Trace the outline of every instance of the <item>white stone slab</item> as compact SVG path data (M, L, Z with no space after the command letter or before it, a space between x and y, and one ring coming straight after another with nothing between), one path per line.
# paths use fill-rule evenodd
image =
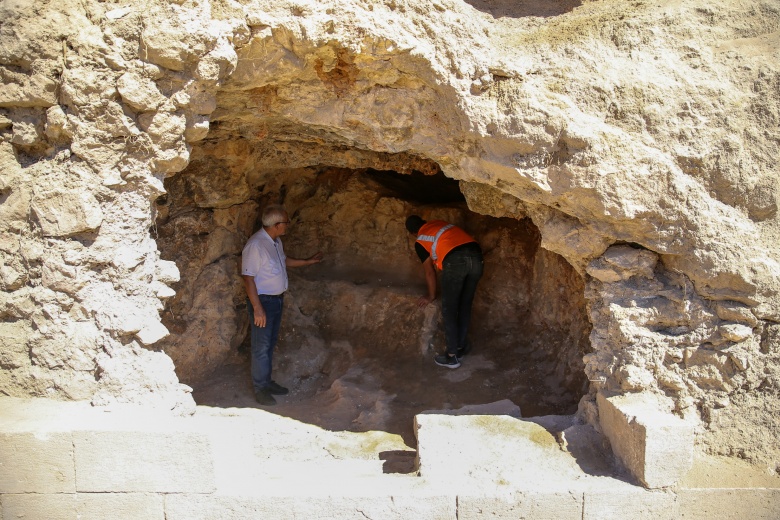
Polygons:
M2 496L2 506L3 512L0 518L23 518L27 520L105 520L109 518L113 520L164 520L163 495L153 494L110 493L84 494L31 494L11 494Z
M291 486L289 495L266 497L238 497L191 495L170 495L166 497L165 520L245 520L249 518L264 518L276 520L299 520L305 518L312 518L348 520L365 520L369 518L387 520L429 519L434 520L456 520L456 500L454 496L416 495L403 495L399 496L378 494L363 496L318 496L296 490Z
M654 395L643 393L616 395L599 392L597 397L600 426L610 442L614 453L637 480L649 488L660 488L674 485L683 478L691 467L693 460L694 429L692 424L672 414L670 405Z
M72 437L70 433L54 432L14 432L12 433L0 433L0 493L64 493L75 492L75 485Z
M207 436L183 431L159 432L112 431L91 432L74 432L76 485L79 492L197 492L208 493L215 489L213 454Z
M647 490L639 487L621 488L608 491L589 491L584 494L583 513L582 520L597 520L614 519L637 520L677 520L679 516L676 495L669 491Z
M480 520L487 518L494 520L513 520L526 518L536 520L582 520L583 508L583 493L567 492L527 492L521 491L506 495L490 496L471 496L464 494L458 495L458 520Z

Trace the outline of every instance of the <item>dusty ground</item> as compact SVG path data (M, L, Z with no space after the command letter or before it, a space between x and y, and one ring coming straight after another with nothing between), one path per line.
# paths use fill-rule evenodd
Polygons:
M369 352L331 385L325 385L314 395L291 386L289 395L277 398L277 406L266 408L270 412L293 418L334 431L367 431L378 423L366 415L381 414L384 431L401 436L410 449L416 446L413 430L413 417L424 410L454 409L471 404L484 404L507 399L519 406L524 417L557 414L573 414L576 410L576 400L565 407L560 404L562 390L554 385L530 351L494 351L484 348L467 355L459 369L448 369L435 365L431 356L415 358L383 355L379 352ZM209 379L194 385L193 395L197 404L218 407L256 407L249 376L248 356L243 364L228 364L221 367ZM290 385L288 381L278 380L282 385Z

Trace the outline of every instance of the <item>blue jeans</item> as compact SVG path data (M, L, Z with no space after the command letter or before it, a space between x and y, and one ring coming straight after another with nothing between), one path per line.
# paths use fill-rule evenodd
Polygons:
M467 342L467 335L471 318L472 304L478 283L483 273L483 259L481 251L477 249L453 250L446 256L442 264L441 283L442 309L447 354L454 355L461 349L465 349Z
M283 302L283 295L272 296L259 294L260 302L266 314L266 327L259 327L254 324L254 309L251 302L247 299L251 330L251 373L253 385L255 391L267 388L271 381L273 351L277 343L282 316Z

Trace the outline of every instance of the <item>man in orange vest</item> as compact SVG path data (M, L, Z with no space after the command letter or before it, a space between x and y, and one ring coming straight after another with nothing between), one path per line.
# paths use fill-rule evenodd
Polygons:
M472 304L478 283L483 273L483 256L479 244L461 228L440 220L426 221L417 215L410 215L406 221L406 229L412 234L416 236L415 249L423 265L427 287L427 294L419 298L418 307L423 308L435 300L437 291L437 277L435 269L441 271L442 312L445 332L446 353L434 357L435 364L449 368L459 368L460 360L470 349L467 339L467 334L470 323Z

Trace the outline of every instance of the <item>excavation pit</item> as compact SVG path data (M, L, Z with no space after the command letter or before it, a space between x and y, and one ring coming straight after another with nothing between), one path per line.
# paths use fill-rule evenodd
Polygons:
M192 387L196 404L223 407L255 407L249 374L248 314L239 272L241 248L259 225L258 213L265 204L283 203L293 220L284 241L286 254L303 259L321 250L326 258L318 265L288 270L290 277L279 344L274 359L274 379L292 389L271 411L332 430L355 431L379 430L401 435L407 445L414 446L413 419L417 413L509 400L520 407L523 416L572 415L588 387L581 358L590 348L583 280L563 258L540 247L540 233L529 219L498 218L469 211L457 181L447 178L434 163L424 162L421 169L409 168L410 157L383 158L384 169L322 166L248 173L235 165L248 163L247 159L226 164L226 154L215 153L229 144L213 144L195 152L189 168L167 181L167 198L158 202L157 240L163 258L177 262L182 277L162 316L171 333L163 348L173 360L180 380ZM474 348L457 371L436 366L431 358L444 346L439 300L421 311L415 303L425 290L424 274L403 220L411 213L448 220L462 226L480 242L485 255L485 271L475 299L470 337ZM247 184L243 201L237 197L235 185Z

